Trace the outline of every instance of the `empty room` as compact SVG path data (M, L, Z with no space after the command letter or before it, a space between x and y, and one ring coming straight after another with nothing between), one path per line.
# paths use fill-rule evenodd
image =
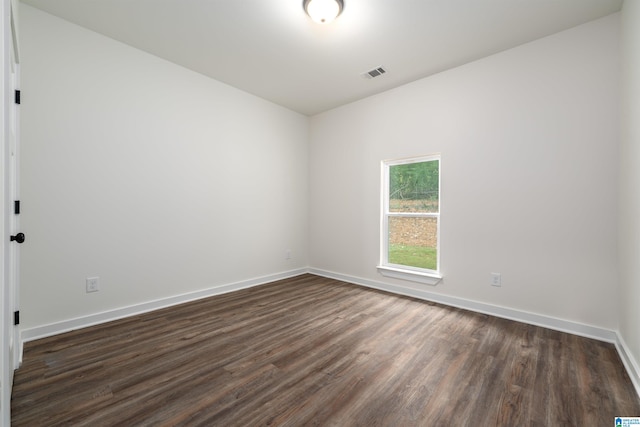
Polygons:
M618 426L640 421L640 0L207 0L3 0L3 226L1 422L2 426L377 426Z

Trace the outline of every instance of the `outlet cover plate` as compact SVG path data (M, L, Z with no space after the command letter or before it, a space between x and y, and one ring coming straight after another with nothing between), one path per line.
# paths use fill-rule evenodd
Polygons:
M86 278L86 292L89 293L96 292L100 290L99 283L99 277L89 277L91 278Z
M501 273L491 273L491 285L497 287L501 287Z

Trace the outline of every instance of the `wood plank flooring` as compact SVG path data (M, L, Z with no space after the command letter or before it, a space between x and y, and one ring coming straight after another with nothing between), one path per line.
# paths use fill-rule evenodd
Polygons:
M305 275L27 343L22 368L16 372L12 402L13 426L395 426L610 426L615 416L640 416L640 402L613 345L538 327L386 293L312 275Z

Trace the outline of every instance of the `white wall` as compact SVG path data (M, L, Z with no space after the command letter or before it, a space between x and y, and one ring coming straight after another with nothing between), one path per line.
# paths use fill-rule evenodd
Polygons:
M23 228L28 240L22 247L22 328L30 328L221 285L289 271L307 266L307 170L308 118L22 4L21 14L22 80L22 172ZM85 277L100 276L102 291L85 294ZM294 258L285 261L286 250L290 249Z
M619 14L610 16L313 117L311 123L310 164L310 266L316 269L409 288L420 288L441 294L612 330L617 329L617 172L619 128L618 51ZM435 288L381 277L376 270L379 257L380 160L442 152L441 262L445 280ZM490 287L489 272L502 272L502 288Z
M622 123L620 161L620 217L619 230L620 252L620 307L619 311L620 325L620 334L627 346L627 351L635 367L636 374L640 379L640 2L633 0L625 0L621 16L622 26Z

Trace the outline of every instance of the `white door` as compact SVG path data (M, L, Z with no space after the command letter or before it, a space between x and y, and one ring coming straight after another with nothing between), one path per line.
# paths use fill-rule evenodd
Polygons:
M18 108L16 94L19 81L19 56L17 43L14 7L18 4L11 0L1 0L1 16L2 60L2 103L1 107L2 131L2 152L1 156L2 172L0 180L2 197L2 221L3 225L2 238L3 271L1 281L0 302L2 309L2 320L0 324L2 332L2 351L0 357L2 366L0 380L0 426L10 426L10 401L14 370L18 367L21 352L18 326L14 325L14 313L18 311L19 268L19 244L24 241L19 229L19 217L16 203L19 199L19 125Z
M19 273L19 252L20 244L24 242L24 235L20 229L19 205L20 201L19 188L19 72L17 42L15 35L15 27L13 8L14 2L9 2L12 6L10 18L11 28L10 69L9 78L10 94L7 107L8 116L7 131L7 137L10 147L9 188L10 198L9 215L10 229L14 240L10 240L10 258L11 264L8 290L9 299L14 315L14 326L10 334L10 347L13 361L12 368L17 369L21 358L19 354L19 328L15 313L19 313L18 295Z

